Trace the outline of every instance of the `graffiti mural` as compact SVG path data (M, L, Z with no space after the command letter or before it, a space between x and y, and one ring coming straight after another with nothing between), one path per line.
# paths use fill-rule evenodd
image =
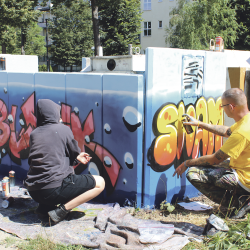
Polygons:
M224 54L205 51L196 51L165 48L148 48L146 55L146 71L141 73L111 73L106 74L97 72L81 73L16 73L0 72L0 174L7 174L11 170L15 171L17 177L24 179L29 168L27 159L29 151L29 141L30 133L36 128L36 103L38 99L48 98L61 105L62 119L65 125L70 127L81 150L89 153L93 160L87 165L80 164L74 168L76 173L89 173L103 176L106 182L106 186L101 198L106 202L118 202L123 205L125 201L136 206L158 206L165 198L170 202L174 196L180 197L197 195L197 190L191 186L185 178L177 179L172 177L175 166L184 160L210 154L219 149L222 144L222 138L199 128L193 128L194 132L190 136L186 134L181 122L182 115L186 113L202 121L213 124L223 124L223 113L219 106L221 102L220 97L225 89Z
M24 102L20 108L22 112L21 117L16 117L16 113L19 106L13 105L11 107L11 111L9 115L7 112L7 107L3 100L0 100L1 111L0 112L0 129L1 133L0 138L0 142L1 156L0 160L7 154L9 154L12 161L17 164L21 165L21 159L25 159L28 158L29 150L29 144L30 134L36 126L35 108L34 99L35 93L32 93L28 99ZM21 126L21 130L19 131L16 130L16 125L17 119Z
M203 92L203 82L204 62L204 57L202 56L198 56L184 55L182 59L182 99L189 97L191 97L202 96Z
M193 133L187 134L182 123L182 115L187 114L206 123L217 124L223 124L223 112L220 107L221 99L220 97L224 91L226 78L225 71L225 59L223 54L213 53L206 51L184 50L167 48L163 49L157 48L148 48L146 55L146 97L145 120L144 181L144 190L143 203L152 207L157 206L164 200L171 202L181 201L185 196L192 197L196 196L199 192L188 181L183 173L182 178L173 177L174 169L187 159L193 159L203 155L208 155L218 150L222 144L222 137L218 136L196 127L193 127Z
M1 111L0 116L0 128L1 132L0 139L1 159L8 153L10 156L11 160L17 164L21 165L21 159L27 159L29 154L29 141L31 132L36 128L35 103L35 93L32 93L30 97L26 100L20 108L22 112L18 120L16 116L18 105L12 105L10 114L7 113L7 107L4 101L0 100ZM62 103L61 106L62 119L65 125L69 126L73 132L74 138L78 141L78 145L83 152L88 151L95 158L97 157L106 171L109 179L108 184L110 181L111 186L108 185L109 193L114 191L115 186L121 169L120 165L113 155L106 149L103 146L91 141L92 136L95 131L94 127L93 110L91 110L85 121L82 124L77 111L71 111L72 107L70 105ZM76 173L80 174L87 166L80 164L80 166L75 166L76 170ZM16 131L16 125L17 119L22 127L20 131ZM97 165L100 169L100 164Z
M180 159L184 148L186 148L185 155L190 158L197 158L200 151L202 155L209 155L218 150L222 145L222 137L201 129L192 126L194 132L190 134L187 134L181 122L183 114L187 114L206 123L209 123L217 125L223 125L223 112L220 106L221 104L221 98L217 98L216 103L213 98L210 98L206 101L204 97L200 97L194 105L190 103L186 108L182 100L178 105L168 103L159 108L155 114L153 120L152 128L155 136L156 136L148 152L148 159L150 163L150 167L157 172L162 172L170 168L174 162L175 158Z
M17 178L24 179L29 168L28 163L30 133L36 128L36 103L38 99L48 98L61 105L61 115L64 125L71 129L80 149L88 153L92 158L88 165L80 164L74 167L76 174L93 174L103 176L106 184L105 189L100 198L108 202L119 202L123 205L125 201L133 203L140 203L142 171L141 159L137 152L142 152L142 114L143 102L138 105L138 84L142 90L143 76L134 75L122 80L125 76L119 76L113 81L114 76L108 78L103 88L103 76L98 74L93 75L87 74L61 74L53 73L49 74L39 73L32 74L10 73L11 74L0 72L0 79L0 125L0 173L7 175L10 170L15 170ZM125 91L115 83L124 81ZM125 84L128 78L129 83Z
M69 126L73 132L74 138L78 141L78 145L82 152L87 152L91 155L93 159L92 159L89 167L95 170L96 174L101 175L102 170L100 169L104 168L106 172L105 175L108 179L108 181L106 177L106 186L108 193L112 193L116 185L121 167L121 166L114 156L105 148L101 145L93 141L93 137L95 130L93 115L93 110L90 111L87 117L82 124L78 115L80 111L75 108L72 112L72 108L70 105L61 103L61 109L62 119L65 125ZM75 170L76 174L82 173L87 167L87 165L80 164L77 166L75 166Z

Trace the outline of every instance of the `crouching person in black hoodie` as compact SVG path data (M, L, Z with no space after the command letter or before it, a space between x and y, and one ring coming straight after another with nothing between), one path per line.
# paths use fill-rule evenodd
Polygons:
M91 158L87 153L81 152L77 142L74 138L72 132L69 127L64 125L59 122L60 118L60 106L48 99L39 99L37 105L37 128L30 134L30 152L28 162L30 166L25 183L26 186L31 196L39 205L35 212L38 214L47 215L56 223L62 221L73 208L92 199L98 195L104 190L105 184L104 180L101 176L83 175L75 175L73 166L79 163L87 164Z

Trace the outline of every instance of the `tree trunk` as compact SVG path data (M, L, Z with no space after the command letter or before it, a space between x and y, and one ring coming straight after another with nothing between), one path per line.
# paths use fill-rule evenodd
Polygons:
M6 45L4 44L2 44L2 54L6 54Z
M24 33L23 32L23 28L21 28L21 55L25 55L24 46L26 38Z
M95 55L98 55L99 47L100 46L101 46L100 40L99 27L98 10L98 0L91 0L92 14L93 27L94 39L95 51Z

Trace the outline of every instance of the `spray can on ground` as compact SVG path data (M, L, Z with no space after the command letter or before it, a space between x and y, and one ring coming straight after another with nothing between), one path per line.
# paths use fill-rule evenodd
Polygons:
M15 186L15 173L13 170L9 172L10 188L11 187Z
M187 134L189 134L193 133L193 130L191 125L184 125L183 123L183 125L185 129ZM188 117L184 117L186 118L183 118L182 122L189 122L189 121Z
M3 208L7 208L14 202L14 198L10 196L11 197L9 197L2 202L2 206Z
M3 179L2 182L2 197L8 197L9 193L9 181L7 179Z
M7 176L3 178L3 180L7 180L8 184L8 191L10 194L10 187L9 176L8 178Z

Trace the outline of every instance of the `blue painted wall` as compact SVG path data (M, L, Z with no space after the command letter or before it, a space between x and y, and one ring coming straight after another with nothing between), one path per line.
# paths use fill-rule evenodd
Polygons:
M179 157L172 158L171 153L175 144L180 145L179 137L165 131L163 126L170 125L180 133L178 113L175 121L170 121L174 116L167 112L163 112L161 108L178 108L182 102L186 111L192 104L196 113L196 106L200 98L204 98L207 111L213 102L217 100L225 89L225 75L224 58L222 53L168 49L149 48L147 52L146 61L146 72L137 74L47 73L12 73L0 72L0 157L1 161L0 173L7 175L10 170L15 170L17 178L24 179L29 167L27 161L29 149L29 134L36 126L36 106L37 100L43 98L50 99L61 105L63 123L71 128L81 150L89 153L93 158L88 165L79 165L75 170L76 174L85 173L97 174L104 177L106 182L106 189L98 198L103 201L110 202L118 202L123 205L150 206L159 205L165 198L169 201L187 195L192 196L197 195L197 190L192 187L185 178L177 179L172 177L175 167L185 159L198 156L197 154L187 155L185 145L185 133L183 133L183 143L184 147ZM205 135L195 130L193 139L199 138ZM199 153L203 143L200 142L196 151ZM200 111L197 107L197 113L205 112L204 108ZM172 136L170 142L165 138ZM159 140L160 147L155 146ZM161 139L163 137L163 148Z
M174 49L148 48L146 55L146 94L145 117L145 125L144 166L144 189L143 204L152 207L158 204L165 199L169 202L174 202L178 199L180 200L185 196L193 197L199 192L189 183L184 174L182 178L172 177L175 168L185 160L193 157L193 154L187 156L186 144L187 138L181 123L182 113L175 114L174 111L178 112L178 108L182 102L185 114L191 104L196 111L196 104L200 98L207 100L211 98L216 101L225 90L226 75L225 60L223 53ZM172 155L176 148L176 144L183 147L178 158L177 151L174 156ZM197 137L197 131L194 127L192 147ZM198 149L198 154L204 142L200 142ZM205 111L201 112L210 112L207 106ZM200 118L197 111L196 118ZM221 116L223 119L223 112L221 112ZM222 118L219 122L223 123ZM213 142L213 151L215 146ZM182 141L178 140L182 137ZM219 121L214 118L213 120Z

